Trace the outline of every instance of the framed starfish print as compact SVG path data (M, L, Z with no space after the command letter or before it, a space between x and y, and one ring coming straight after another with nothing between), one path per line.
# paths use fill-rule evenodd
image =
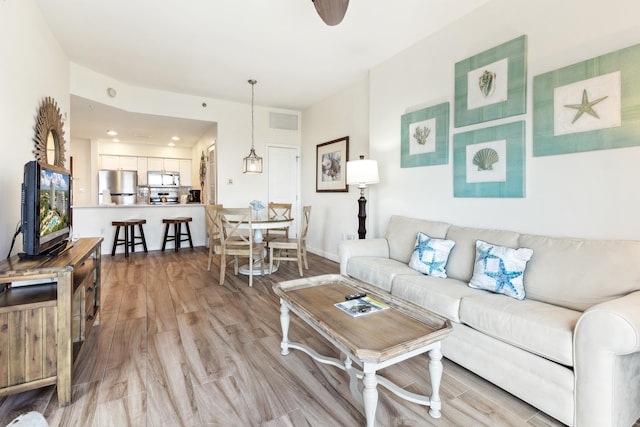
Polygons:
M466 59L455 64L455 97L454 120L455 127L459 127L526 113L526 76L527 36L524 35Z
M640 66L640 44L626 48L534 77L533 156L544 156L640 145L640 75L637 71Z

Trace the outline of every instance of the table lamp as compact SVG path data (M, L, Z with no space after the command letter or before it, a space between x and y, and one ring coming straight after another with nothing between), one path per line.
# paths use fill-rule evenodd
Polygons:
M360 198L358 199L359 209L358 217L359 219L359 226L358 231L359 239L364 239L366 234L365 222L366 220L366 199L364 195L364 190L368 184L374 184L379 182L379 178L377 161L373 160L365 160L363 155L361 155L359 160L348 161L346 165L347 169L347 185L357 185L360 190Z

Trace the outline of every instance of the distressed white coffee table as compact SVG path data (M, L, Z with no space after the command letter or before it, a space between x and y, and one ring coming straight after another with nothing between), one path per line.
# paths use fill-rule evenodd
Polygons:
M450 321L429 311L409 303L378 292L372 287L358 281L338 275L324 275L282 282L273 287L275 294L280 297L281 324L283 336L281 344L281 355L287 355L290 348L301 350L319 362L335 366L347 372L350 378L350 390L363 406L367 427L374 427L378 397L377 384L381 385L400 397L418 404L429 406L429 414L436 419L441 417L441 403L439 395L439 388L442 375L441 341L452 331ZM431 397L408 392L376 373L376 371L424 353L429 353L429 373L432 390ZM303 344L290 342L288 336L291 311L319 333L344 354L344 360L323 356ZM389 309L353 318L333 305L356 292L364 292L376 299L389 305ZM359 392L358 379L363 381L363 391ZM358 365L361 369L354 368L352 362Z

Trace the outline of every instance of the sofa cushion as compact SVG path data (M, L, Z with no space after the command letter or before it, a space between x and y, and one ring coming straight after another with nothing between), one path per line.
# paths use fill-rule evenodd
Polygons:
M471 297L463 297L460 306L460 318L462 323L491 336L559 363L569 366L573 366L573 330L582 313L553 305L527 299L521 301L498 294L485 294Z
M640 255L640 241L612 240L592 240L550 237L530 235L521 235L519 244L533 249L535 255L528 265L526 275L526 289L528 298L582 311L596 304L622 296L639 289L640 277L640 269L636 268Z
M459 313L460 301L462 297L482 294L486 293L484 291L476 290L469 288L466 282L459 281L454 279L444 279L431 276L417 275L397 275L394 280L391 291L392 295L405 299L419 306L423 307L449 319L456 322L460 322Z
M410 268L404 263L392 259L379 257L353 257L349 259L347 266L347 273L349 276L375 286L390 293L393 280L396 276L400 274L422 276L420 273Z
M389 254L392 259L408 264L413 251L416 236L418 232L422 232L434 238L445 238L446 233L449 225L443 222L431 221L394 215L390 219L385 238L386 237L389 243Z
M473 288L486 290L503 294L521 300L525 298L524 277L525 268L533 253L532 249L526 248L520 248L516 249L498 246L479 240L476 243L476 259L474 267L474 272L471 280L468 285Z
M456 243L450 240L432 238L422 232L418 232L415 243L413 252L409 262L409 267L421 273L441 278L446 278L446 264L451 250Z
M518 247L519 232L466 227L462 227L451 225L447 231L446 238L455 242L455 246L450 255L447 265L447 273L448 277L468 282L470 281L472 276L475 260L476 240L482 240L497 245L514 248Z

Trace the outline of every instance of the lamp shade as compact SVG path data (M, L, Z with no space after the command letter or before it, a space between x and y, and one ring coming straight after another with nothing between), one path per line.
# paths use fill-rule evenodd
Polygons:
M369 184L374 184L379 182L378 165L377 161L368 159L366 160L362 158L360 160L348 161L346 165L347 167L347 185L356 185L363 187Z

